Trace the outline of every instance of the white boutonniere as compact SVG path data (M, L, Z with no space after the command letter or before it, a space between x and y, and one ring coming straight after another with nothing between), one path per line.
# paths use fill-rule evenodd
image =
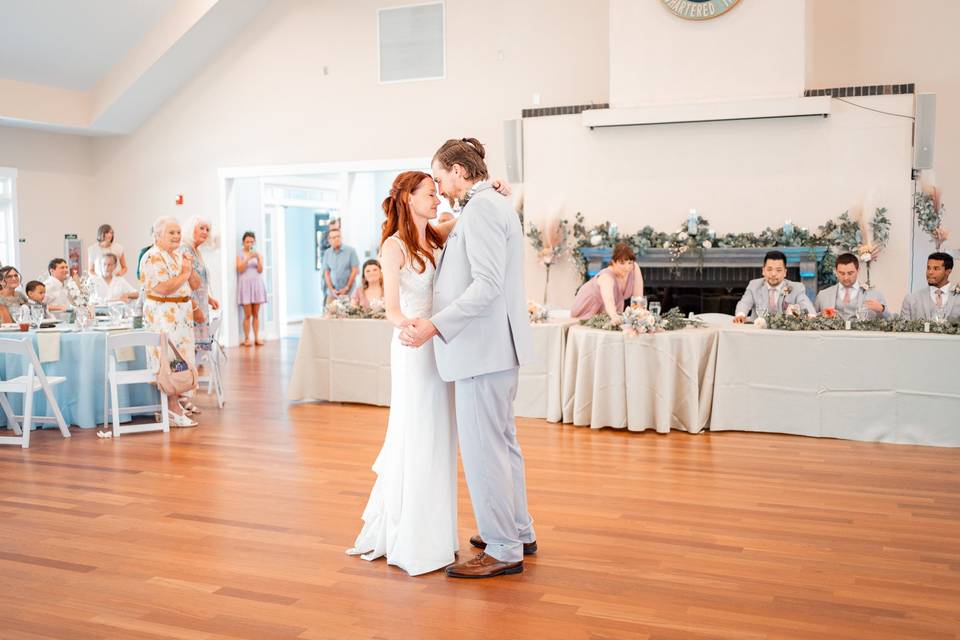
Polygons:
M860 285L861 289L865 292L869 291L875 287L870 283L860 283Z
M960 283L956 283L952 289L952 293L955 295L960 295Z
M790 285L786 285L783 289L783 296L785 297L791 293L792 292L792 288Z

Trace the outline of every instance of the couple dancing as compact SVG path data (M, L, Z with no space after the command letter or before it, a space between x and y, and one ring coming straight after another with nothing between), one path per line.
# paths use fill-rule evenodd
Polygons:
M523 554L536 553L536 540L526 501L524 460L516 438L513 404L517 389L519 365L525 362L530 351L528 315L523 290L523 235L519 218L506 198L490 185L482 145L474 138L446 141L432 159L433 176L418 171L399 174L383 207L386 214L382 237L381 256L387 317L396 327L391 345L391 405L385 441L373 467L377 477L363 515L364 526L349 553L371 561L382 556L412 576L446 567L448 577L483 578L523 572ZM457 432L467 482L479 531L469 542L483 552L457 563ZM437 216L437 184L441 196L462 202L459 219L435 226L428 223Z

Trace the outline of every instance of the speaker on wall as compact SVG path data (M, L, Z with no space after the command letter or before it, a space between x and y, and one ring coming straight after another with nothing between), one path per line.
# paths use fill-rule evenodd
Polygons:
M523 182L523 140L522 119L506 120L504 124L505 144L505 152L507 176L508 181L515 184Z
M913 169L933 169L935 124L936 120L936 93L918 93L916 97L916 104L914 130L914 156Z

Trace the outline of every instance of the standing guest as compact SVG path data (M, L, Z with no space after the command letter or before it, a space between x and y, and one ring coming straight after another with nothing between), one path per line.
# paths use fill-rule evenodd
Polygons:
M244 314L243 325L244 339L241 346L263 345L264 341L259 337L259 307L267 302L267 293L262 274L265 266L262 255L254 250L256 238L252 231L246 231L242 237L242 250L236 261L236 269L238 273L237 290L238 302L243 308ZM253 329L254 343L249 340L251 325Z
M108 253L110 253L116 256L118 268L116 271L116 276L124 276L128 270L123 247L118 243L114 242L115 233L110 224L103 224L98 228L97 235L97 244L91 245L88 249L87 255L88 269L89 273L96 275L97 273L96 269L101 265L101 258Z
M835 271L838 283L819 292L814 304L817 313L828 314L831 308L841 319L848 320L856 318L858 311L862 306L868 319L887 317L887 305L883 294L872 288L868 289L859 283L859 260L853 253L845 253L837 256Z
M77 284L69 275L69 266L64 258L55 258L48 263L48 276L44 281L46 292L45 300L49 310L61 312L67 310L71 305L71 299L80 293Z
M635 296L642 296L644 285L642 275L633 251L626 243L618 243L614 248L611 263L590 280L582 285L576 295L570 316L581 319L587 319L605 311L613 324L620 324L625 305L625 300Z
M383 278L380 263L374 259L370 259L363 264L361 284L354 293L352 297L353 304L366 309L370 309L374 307L384 308L384 299Z
M21 276L18 270L12 266L0 267L0 280L2 284L0 288L0 321L10 324L17 321L21 307L29 302L23 292L17 290L21 283Z
M775 250L767 253L764 258L762 273L763 277L750 281L743 296L737 305L734 323L744 323L748 318L755 319L766 314L781 315L789 305L797 305L810 316L816 315L816 309L807 296L803 284L786 280L787 270L787 258L783 252Z
M960 321L960 285L951 285L949 280L954 264L954 259L950 254L943 252L934 252L928 257L926 269L927 286L907 295L902 302L900 318L907 320L943 320Z
M25 292L31 308L37 306L41 308L45 319L53 317L44 301L46 288L42 282L34 280L29 282L25 286Z
M100 259L99 271L103 274L94 276L95 293L98 300L105 303L118 301L125 302L137 299L140 293L128 282L117 274L118 264L118 257L111 253L106 253Z
M349 295L353 288L354 283L359 271L359 262L355 250L351 247L342 244L342 231L338 228L332 229L327 233L330 246L324 253L321 267L324 274L327 299Z
M162 217L155 222L155 244L144 256L142 263L142 278L145 289L144 314L144 325L148 330L165 333L169 341L184 359L193 367L195 362L193 315L194 304L191 295L191 279L195 280L191 256L180 251L181 229L175 218ZM192 427L198 424L186 415L186 411L181 405L181 396L169 395L169 405L172 426ZM167 366L169 354L159 354L159 348L152 347L147 350L149 365L156 370L161 366Z
M211 222L206 218L194 216L185 223L183 230L185 241L182 246L182 252L190 254L193 261L194 271L199 281L199 286L193 290L192 295L196 308L194 315L194 333L196 350L210 351L212 347L212 338L210 330L210 320L211 310L217 310L220 306L218 301L210 295L209 273L201 252L200 247L209 239L212 227Z

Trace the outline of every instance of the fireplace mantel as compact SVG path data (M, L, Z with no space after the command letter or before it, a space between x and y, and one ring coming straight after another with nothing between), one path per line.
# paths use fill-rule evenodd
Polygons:
M781 251L786 255L788 269L798 268L799 277L811 299L816 296L818 266L828 251L827 247L763 247L757 248L729 248L691 249L676 259L672 258L670 250L657 248L647 249L637 257L637 263L644 274L645 281L652 285L661 284L660 280L669 280L670 285L676 287L729 286L744 286L751 277L758 277L766 252L773 250ZM612 249L608 247L579 249L587 263L587 276L592 277L608 264L612 256Z

